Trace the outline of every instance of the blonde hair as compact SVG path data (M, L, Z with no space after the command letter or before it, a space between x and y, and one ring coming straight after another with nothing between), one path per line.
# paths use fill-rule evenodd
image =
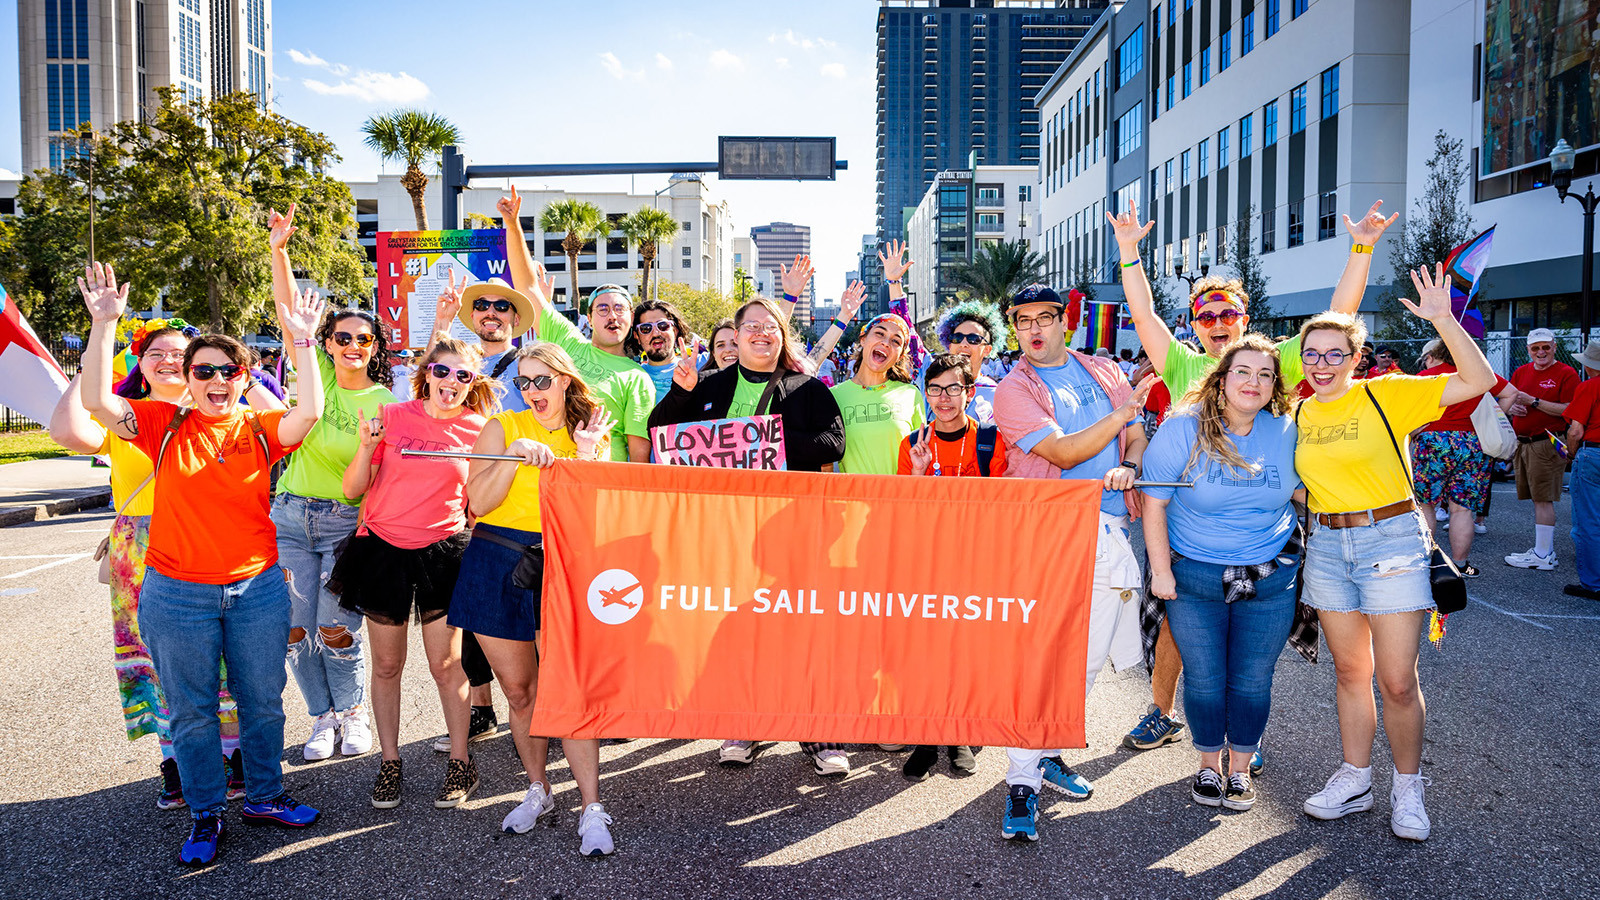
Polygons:
M1286 415L1290 409L1290 401L1282 370L1280 353L1272 342L1259 334L1247 333L1223 348L1216 366L1175 404L1173 415L1191 415L1197 420L1196 440L1181 477L1186 479L1202 453L1211 459L1237 471L1255 474L1260 467L1242 457L1226 429L1224 383L1234 359L1240 352L1253 351L1266 355L1272 362L1274 381L1267 408L1275 416Z
M477 373L483 364L480 346L449 337L443 337L428 349L412 376L413 397L425 400L430 394L427 369L445 355L454 355L460 358L467 370ZM492 380L478 373L468 390L464 406L480 415L489 416L497 414L501 408Z
M1237 297L1245 308L1248 308L1250 298L1242 283L1239 279L1225 279L1211 274L1196 281L1191 288L1189 298L1192 306L1194 299L1209 291L1223 291Z
M579 373L570 355L557 345L545 341L524 346L517 352L514 365L519 367L522 360L535 360L542 363L554 372L568 377L569 382L563 397L565 423L570 435L586 425L600 404ZM609 443L609 434L603 438L603 442Z
M1359 354L1367 338L1366 326L1362 320L1354 316L1329 310L1315 315L1302 326L1299 335L1302 348L1309 335L1316 331L1337 331L1345 336L1350 345L1350 354Z

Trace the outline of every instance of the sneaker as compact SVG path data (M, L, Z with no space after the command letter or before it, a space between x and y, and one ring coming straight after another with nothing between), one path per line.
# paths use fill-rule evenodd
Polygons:
M1372 809L1373 801L1370 771L1364 773L1347 763L1342 763L1340 767L1329 779L1323 789L1306 800L1303 807L1306 814L1314 818L1325 820L1334 820L1353 812L1363 812Z
M901 744L891 744L881 743L876 745L879 750L892 753L903 752L908 749L907 745Z
M552 792L541 782L533 782L529 786L521 803L504 817L501 827L504 833L525 833L534 828L540 819L554 812L555 804Z
M902 773L903 777L914 782L920 782L927 779L933 766L937 763L939 755L939 747L930 745L919 745L912 750L903 766Z
M1424 787L1432 780L1420 775L1404 776L1396 772L1390 798L1391 804L1391 829L1398 838L1419 841L1427 840L1431 832L1431 823L1424 807Z
M320 815L319 810L299 803L285 792L273 800L262 803L245 803L242 809L242 815L247 825L276 825L295 828L310 826Z
M1026 785L1013 785L1009 790L1002 821L1002 837L1009 840L1024 839L1031 841L1038 841L1036 826L1038 798L1036 792Z
M1579 584L1568 584L1563 589L1563 593L1567 595L1590 600L1600 601L1600 590L1595 590Z
M333 755L336 741L336 733L339 722L338 714L330 711L317 717L313 725L311 734L303 746L303 758L307 761L315 761L328 759Z
M1249 772L1252 778L1260 777L1265 767L1265 758L1262 750L1259 745L1253 755L1249 767Z
M1556 569L1559 565L1558 559L1553 551L1547 555L1540 555L1533 548L1525 552L1505 556L1504 560L1507 565L1519 568L1543 570L1547 571Z
M849 756L846 752L836 749L828 749L808 754L811 760L814 772L819 776L844 776L849 774L850 768Z
M440 791L434 802L435 808L453 808L462 804L480 784L474 761L451 759L447 762L446 774Z
M498 721L495 709L492 705L472 706L469 726L468 743L477 742L494 736L498 730ZM450 737L446 734L435 740L432 745L435 751L448 754L452 748Z
M1185 725L1162 713L1157 705L1151 704L1147 713L1140 721L1123 739L1123 746L1132 750L1142 751L1153 749L1178 740Z
M231 755L224 758L227 771L227 789L226 798L230 801L241 799L246 796L246 790L243 767L242 751L236 748Z
M1194 778L1191 788L1191 797L1195 802L1208 807L1218 807L1222 804L1222 800L1225 790L1224 782L1217 771L1209 767L1204 767L1199 770Z
M206 812L194 817L190 834L181 847L179 857L181 863L190 866L204 866L212 863L218 850L223 830L223 819L215 813Z
M757 741L726 740L721 743L718 761L720 765L734 767L742 767L750 764L757 752Z
M580 839L580 855L588 857L597 857L611 854L616 849L608 827L613 821L601 803L588 804L581 815L578 826L578 832Z
M971 775L977 772L977 764L975 758L975 748L968 746L952 746L947 748L952 770L963 775Z
M1076 772L1062 761L1060 757L1044 757L1039 763L1045 785L1076 799L1087 799L1093 794L1093 784Z
M1469 563L1458 566L1459 573L1465 578L1476 578L1481 577L1482 573L1477 567Z
M1436 508L1435 516L1436 522L1448 523L1450 518L1448 510L1442 504Z
M372 745L372 735L370 725L365 710L358 707L340 716L339 723L342 740L339 753L344 756L359 756L370 752Z
M175 759L169 758L161 761L160 770L162 781L162 787L156 802L157 808L161 810L169 810L187 806L183 794L179 772Z
M1253 807L1256 797L1251 776L1246 772L1230 774L1221 803L1223 807L1236 811L1247 811Z
M1475 535L1482 535L1487 534L1488 530L1485 522L1475 522L1473 528Z
M395 808L400 805L403 787L402 761L398 759L392 760L381 760L371 797L371 804L374 808L383 809Z

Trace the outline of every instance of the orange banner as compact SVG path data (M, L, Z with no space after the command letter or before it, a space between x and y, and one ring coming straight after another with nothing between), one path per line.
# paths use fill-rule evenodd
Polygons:
M542 653L533 730L535 734L583 738L638 737L786 740L1059 748L1084 746L1084 679L1089 603L1101 486L1091 481L872 476L559 461L540 478L545 550Z

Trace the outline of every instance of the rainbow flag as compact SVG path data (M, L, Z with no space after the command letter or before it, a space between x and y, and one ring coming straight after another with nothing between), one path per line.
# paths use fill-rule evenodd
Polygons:
M1568 459L1567 445L1553 433L1547 429L1546 433L1557 452L1559 457L1563 459Z
M1101 347L1114 350L1116 345L1115 333L1119 325L1119 314L1120 304L1105 302L1084 303L1083 329L1086 334L1084 351L1090 353Z
M1495 228L1491 227L1453 250L1445 262L1446 275L1451 281L1452 311L1468 333L1476 339L1485 338L1485 326L1481 313L1474 307L1474 298L1479 286L1479 279L1487 264L1492 245Z

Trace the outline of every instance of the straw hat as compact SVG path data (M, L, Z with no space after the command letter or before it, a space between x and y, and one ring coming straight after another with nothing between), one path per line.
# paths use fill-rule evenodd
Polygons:
M510 334L511 338L519 337L533 327L535 311L533 303L527 296L499 278L491 278L467 287L462 295L461 307L458 313L458 320L470 331L474 331L471 315L473 302L480 297L497 297L510 301L518 315L518 319Z

